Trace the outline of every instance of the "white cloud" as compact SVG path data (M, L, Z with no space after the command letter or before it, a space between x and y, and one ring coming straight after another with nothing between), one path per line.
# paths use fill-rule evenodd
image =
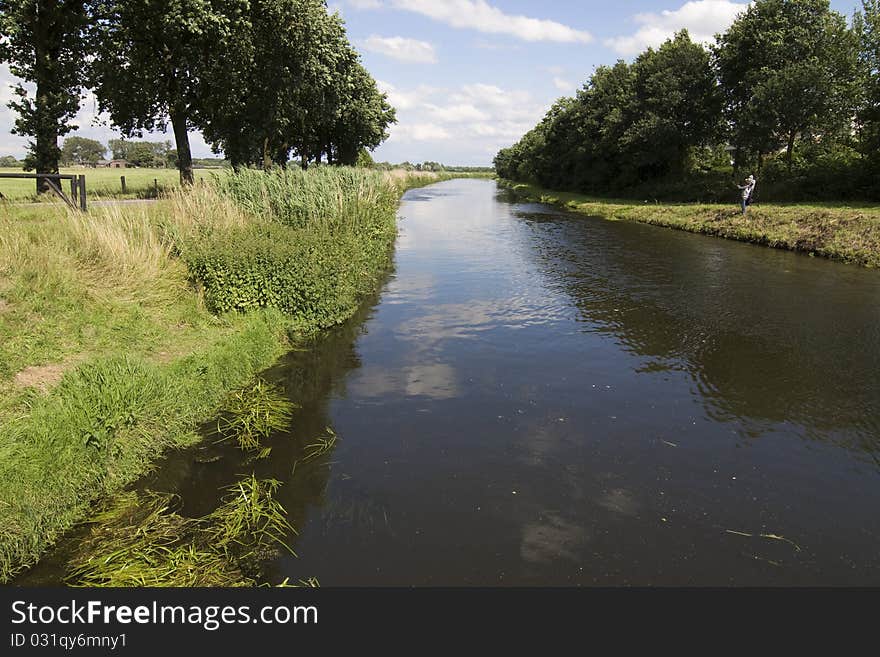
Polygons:
M553 78L553 83L556 88L560 91L567 94L572 94L577 86L568 80L562 78L557 76Z
M448 140L453 137L444 127L431 123L406 123L404 124L398 124L391 128L389 141L439 141Z
M422 106L425 100L438 94L447 92L446 90L428 85L419 85L419 86L407 91L399 89L391 83L377 79L377 85L382 92L388 95L388 99L392 106L399 111L407 111Z
M478 121L484 121L490 118L488 114L469 103L455 104L457 105L439 106L426 104L425 107L430 118L437 122L446 123L462 123Z
M665 10L659 13L648 13L636 14L632 20L641 26L634 34L606 39L603 43L622 56L634 56L649 47L657 47L681 29L687 29L695 43L711 43L716 33L724 32L733 22L738 14L747 9L749 3L739 3L728 0L693 0L686 3L676 10Z
M18 157L23 157L26 146L26 139L10 134L13 128L16 114L6 106L14 97L11 85L16 82L6 65L0 65L0 156L11 155Z
M390 6L396 9L418 13L456 28L473 29L484 33L509 35L530 42L545 41L567 43L589 43L593 37L586 31L578 30L555 21L508 14L490 4L485 0L390 0Z
M355 9L362 10L366 10L377 9L382 7L382 3L378 0L347 0L347 4Z
M489 163L499 149L514 142L535 125L547 111L547 106L534 100L529 92L521 90L507 90L491 84L470 84L451 89L447 89L423 85L410 89L400 89L386 82L379 81L379 89L388 94L390 103L397 108L399 123L390 130L391 136L381 152L394 153L424 153L423 159L436 159L450 156L476 163ZM403 158L417 161L411 154Z
M433 45L427 42L398 36L394 37L381 37L377 35L372 35L363 42L363 46L366 50L384 55L400 61L415 63L437 63L437 58Z

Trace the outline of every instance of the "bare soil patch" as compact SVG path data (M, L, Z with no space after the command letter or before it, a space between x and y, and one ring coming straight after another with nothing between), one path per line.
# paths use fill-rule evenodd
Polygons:
M14 380L16 385L20 387L30 387L38 389L42 392L46 392L60 381L64 373L71 367L71 363L60 363L37 366L30 366L19 372L15 376Z

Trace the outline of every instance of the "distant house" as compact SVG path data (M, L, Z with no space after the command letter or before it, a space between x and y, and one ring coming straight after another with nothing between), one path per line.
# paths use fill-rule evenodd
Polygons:
M127 161L119 159L115 160L105 160L101 159L103 160L98 160L95 164L95 168L114 168L118 169L123 168L127 168L129 165Z

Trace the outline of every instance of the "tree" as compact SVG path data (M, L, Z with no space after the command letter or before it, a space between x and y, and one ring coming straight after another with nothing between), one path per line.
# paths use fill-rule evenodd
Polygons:
M362 148L376 148L387 136L387 128L394 120L394 111L360 62L359 57L349 43L341 17L328 12L325 0L252 0L248 16L230 36L230 49L234 55L216 59L206 75L208 92L217 95L203 104L200 117L205 137L217 151L223 150L235 168L255 163L264 167L286 166L292 156L297 156L304 169L312 161L320 162L325 155L330 163L354 165Z
M725 34L719 37L713 51L715 65L726 96L726 116L730 125L733 144L738 149L738 163L746 152L754 153L760 162L762 156L784 146L790 171L795 142L803 137L828 138L848 128L854 112L855 96L856 47L854 38L841 15L830 10L829 0L756 0L733 24Z
M330 119L326 150L331 161L343 165L354 166L357 162L359 153L377 148L388 136L387 128L396 121L396 113L387 101L387 96L379 91L375 81L361 64L357 55L346 43L341 46L349 48L348 59L343 65L337 80L336 106L328 109Z
M62 149L61 161L66 164L90 165L93 166L106 155L107 149L104 145L95 140L76 136L65 138Z
M639 56L631 68L633 89L625 113L626 127L618 142L618 152L625 162L630 180L635 183L648 179L660 178L672 173L680 176L686 172L690 154L697 148L712 145L719 136L722 101L710 64L708 52L701 46L692 42L686 30L682 31L655 50L650 48Z
M21 163L15 157L11 156L2 156L0 159L0 168L21 168Z
M172 127L178 154L178 167L182 184L192 184L193 178L189 130L194 125L205 93L201 83L202 73L210 59L223 59L231 55L223 51L223 42L247 5L246 0L105 0L96 19L100 27L96 58L91 67L94 87L102 110L109 113L113 122L128 137L141 136L143 132Z
M107 142L111 153L112 159L117 160L128 160L129 143L133 143L123 139L112 139Z
M860 151L875 164L880 164L880 0L863 0L862 11L856 14L854 22L854 31L859 39L860 87L862 91L858 114L858 123L860 135Z
M0 62L7 62L13 75L36 88L32 95L23 83L15 87L16 98L8 105L19 114L12 133L33 138L26 161L26 169L46 174L58 173L61 152L57 139L77 128L70 123L79 109L82 88L85 82L84 69L89 40L88 6L86 0L0 0ZM43 193L47 188L44 181L37 180L37 193Z

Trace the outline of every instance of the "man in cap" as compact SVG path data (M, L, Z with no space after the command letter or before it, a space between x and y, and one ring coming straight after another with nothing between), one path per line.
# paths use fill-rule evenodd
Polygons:
M742 190L742 214L745 215L747 211L747 206L751 203L752 197L756 184L756 178L752 175L750 175L746 180L744 185L738 185L738 189Z

